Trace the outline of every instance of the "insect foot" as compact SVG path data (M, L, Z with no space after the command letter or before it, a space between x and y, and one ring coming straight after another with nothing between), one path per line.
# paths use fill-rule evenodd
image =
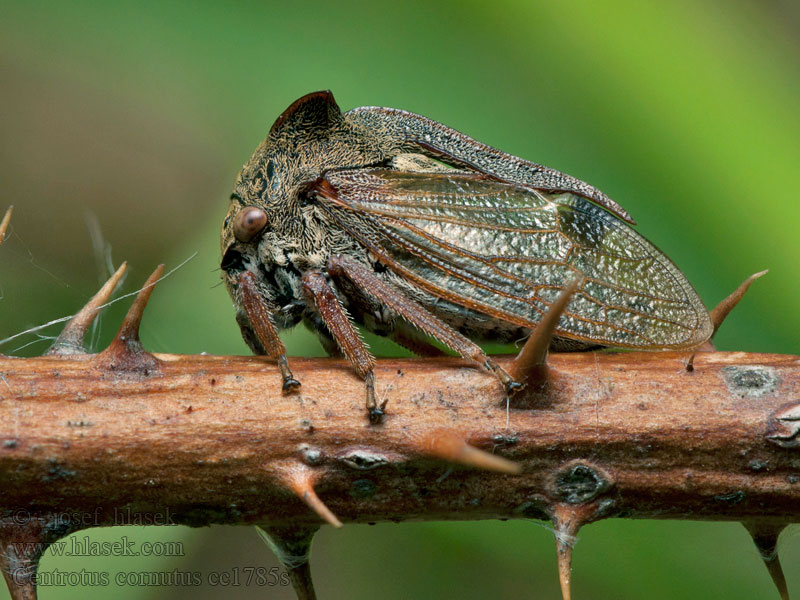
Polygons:
M389 398L384 399L379 405L376 398L375 390L374 373L371 371L365 375L366 393L366 405L370 422L373 424L380 424L385 414L385 408Z
M94 362L103 368L117 372L148 376L160 369L161 361L144 349L139 338L139 330L144 310L155 286L160 279L164 271L164 265L160 264L147 280L128 311L117 334L109 346L94 358Z
M302 385L299 381L295 379L289 367L287 359L285 355L282 355L278 357L277 361L279 369L283 378L282 391L288 393L297 389Z

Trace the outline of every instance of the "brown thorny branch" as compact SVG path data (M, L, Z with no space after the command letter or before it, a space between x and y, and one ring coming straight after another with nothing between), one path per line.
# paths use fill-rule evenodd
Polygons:
M363 384L343 360L294 358L292 366L303 387L282 394L276 364L262 357L186 356L148 353L139 342L138 329L145 305L164 268L160 266L141 290L113 342L100 354L86 354L82 339L95 314L110 298L124 271L124 264L65 328L44 358L0 357L1 473L4 486L0 508L0 562L13 599L36 597L35 572L42 552L54 540L86 527L113 523L120 510L135 518L168 511L172 522L195 526L214 524L258 524L290 575L299 599L315 598L307 559L312 537L321 524L413 520L548 519L554 526L563 597L570 598L571 543L582 525L608 517L738 520L750 531L783 600L789 598L776 550L777 536L788 523L800 521L800 356L701 351L692 362L685 353L569 353L547 357L548 341L571 292L567 289L516 358L497 359L526 388L509 402L495 379L453 358L379 360L374 373L387 386L380 399L389 401L389 411L381 425L370 425L363 413ZM754 275L711 313L717 327L754 279ZM10 214L0 224L0 240Z

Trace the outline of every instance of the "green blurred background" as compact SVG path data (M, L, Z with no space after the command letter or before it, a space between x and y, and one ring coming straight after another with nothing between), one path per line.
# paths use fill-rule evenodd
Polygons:
M800 314L797 307L800 210L795 191L800 155L800 7L790 0L703 0L660 2L322 2L40 2L4 0L0 10L0 207L16 204L10 235L0 250L0 339L76 311L121 260L131 263L124 291L134 291L160 261L172 268L196 253L192 260L157 287L141 329L145 346L156 352L247 354L219 279L218 231L236 173L282 110L303 93L330 87L343 110L362 105L393 106L424 114L507 151L562 170L594 184L626 207L639 223L639 229L679 264L710 306L726 295L748 274L769 268L716 338L721 349L787 353L799 352ZM349 526L338 532L323 528L314 548L317 587L322 598L559 597L552 534L539 523L518 522ZM582 531L575 554L574 597L584 599L775 598L769 578L743 528L737 524L615 521L594 524ZM142 528L91 530L92 540L171 540L184 542L184 557L141 559L45 558L42 569L124 572L186 570L208 572L277 564L251 528ZM42 598L293 597L286 588L109 587L42 589ZM790 530L781 543L790 588L800 594L800 543ZM119 302L107 311L91 339L100 348L114 333L128 302ZM30 334L3 345L2 352L31 356L46 350L49 341ZM317 342L299 330L285 336L291 355L321 355ZM399 354L390 344L374 344L380 354Z

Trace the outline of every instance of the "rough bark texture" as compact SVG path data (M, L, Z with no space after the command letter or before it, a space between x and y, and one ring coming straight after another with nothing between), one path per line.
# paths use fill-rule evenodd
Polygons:
M381 360L376 369L379 394L390 399L384 425L369 425L363 413L363 384L344 362L326 359L293 359L292 366L303 387L296 394L281 394L278 369L264 358L150 355L139 364L115 364L107 355L0 360L0 476L4 483L0 506L6 519L21 508L30 513L92 515L90 525L118 522L120 514L169 514L173 522L199 526L212 523L317 524L320 519L293 493L298 481L310 481L325 504L344 522L551 517L556 504L592 505L595 511L584 520L611 516L789 522L800 521L800 357L735 353L703 353L696 359L694 372L685 372L683 353L579 353L552 356L549 389L508 412L496 379L452 359ZM523 472L511 475L446 464L436 457L455 431L473 445L520 463Z

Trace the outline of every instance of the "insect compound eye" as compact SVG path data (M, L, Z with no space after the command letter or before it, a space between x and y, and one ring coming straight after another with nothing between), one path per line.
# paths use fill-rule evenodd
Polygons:
M234 234L237 240L244 243L251 241L267 224L267 216L264 210L259 207L246 207L237 213L235 217L233 229L234 229Z

